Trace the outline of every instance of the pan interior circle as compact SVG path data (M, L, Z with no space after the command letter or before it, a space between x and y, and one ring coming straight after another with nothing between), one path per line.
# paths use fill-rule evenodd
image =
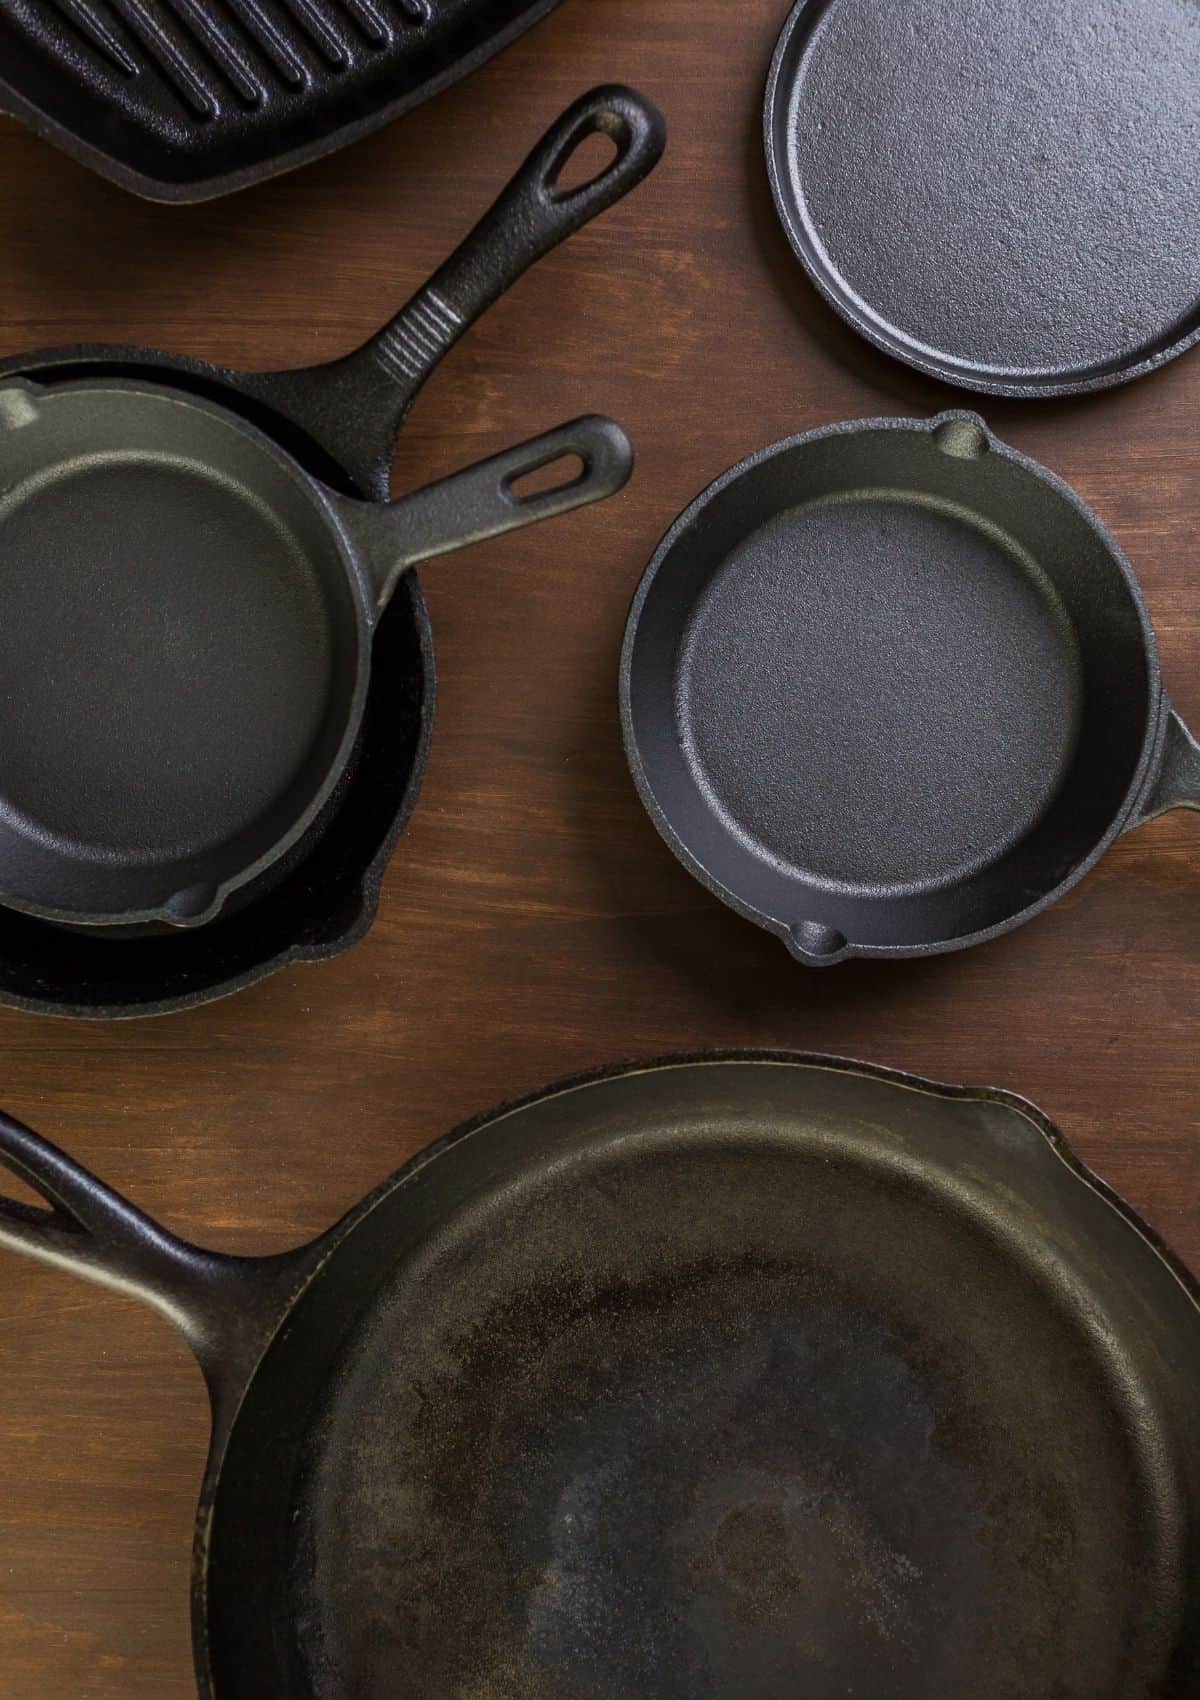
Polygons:
M932 891L964 878L996 860L1039 820L1056 793L1075 744L1080 708L1080 664L1069 619L1047 579L1011 539L950 504L902 492L880 491L826 499L778 513L723 560L696 601L680 652L675 692L680 743L694 783L729 833L781 871L833 889L865 893Z
M0 784L3 810L44 841L100 861L135 856L151 862L195 854L239 835L288 789L316 742L328 712L333 662L324 592L300 539L282 516L230 467L211 467L173 452L111 450L74 456L14 485L0 501Z
M1087 386L1169 351L1200 326L1200 9L1191 0L829 0L808 0L781 52L771 137L777 193L790 236L817 280L852 323L897 354L965 383Z
M290 1582L308 1693L361 1700L560 1700L839 1700L851 1693L907 1700L1026 1700L1033 1694L1106 1694L1135 1646L1138 1674L1161 1671L1163 1627L1155 1622L1154 1589L1129 1590L1128 1574L1162 1577L1173 1551L1144 1496L1141 1468L1154 1443L1125 1410L1120 1353L1089 1340L1081 1301L1045 1291L1035 1265L939 1192L815 1140L807 1154L757 1126L735 1134L717 1111L688 1143L644 1128L614 1151L557 1165L540 1180L508 1174L428 1237L418 1258L382 1286L338 1366L286 1515L289 1540L300 1538ZM846 1143L860 1150L875 1134L870 1119Z

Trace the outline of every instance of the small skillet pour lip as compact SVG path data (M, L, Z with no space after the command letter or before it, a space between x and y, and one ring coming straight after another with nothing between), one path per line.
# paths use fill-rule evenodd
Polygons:
M1119 835L1173 807L1200 808L1200 749L1164 695L1152 625L1131 566L1100 520L1058 477L995 438L976 414L953 411L926 421L886 418L841 423L768 446L725 473L680 516L654 555L633 600L620 665L621 722L632 776L654 824L683 865L722 902L779 936L799 962L821 967L856 957L914 957L967 948L1028 921L1078 882Z

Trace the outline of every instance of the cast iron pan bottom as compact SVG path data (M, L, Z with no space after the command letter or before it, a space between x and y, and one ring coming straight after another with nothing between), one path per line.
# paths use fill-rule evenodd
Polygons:
M365 931L373 916L383 870L417 796L428 746L435 688L432 636L416 574L404 579L374 634L372 679L354 769L329 803L317 836L303 839L275 886L206 928L154 937L100 938L0 907L0 1003L54 1014L108 1018L160 1014L221 997L297 961L314 961L345 949ZM131 362L79 361L58 350L49 365L11 360L0 367L0 378L23 376L40 383L137 376L194 387L270 430L317 476L351 493L386 495L386 490L354 492L343 470L294 430L285 433L276 414L259 414L227 385L207 379L166 356L146 371Z
M1181 1642L1179 1434L1138 1372L1112 1284L1117 1277L1073 1210L1094 1211L1076 1177L1023 1118L987 1105L961 1109L842 1076L812 1077L802 1109L768 1076L738 1102L720 1079L681 1116L672 1080L651 1073L580 1103L549 1101L521 1134L501 1117L470 1150L419 1168L418 1195L373 1223L360 1270L369 1298L352 1334L314 1288L260 1372L222 1473L209 1580L214 1648L257 1606L245 1593L249 1567L274 1568L301 1532L284 1615L299 1622L300 1649L287 1692L361 1700L1070 1700L1142 1700L1189 1691L1161 1685ZM253 1673L246 1632L234 1636L236 1664L213 1671L216 1696L284 1693ZM314 1340L330 1355L318 1407L299 1397L280 1429L283 1390L310 1387ZM1026 1168L1042 1177L1029 1197L1005 1194ZM291 1428L317 1423L292 1465ZM353 1287L356 1233L338 1253ZM395 1268L380 1281L379 1248L391 1244ZM1007 1181L989 1175L993 1143ZM567 1134L578 1108L589 1133Z
M915 893L958 881L998 858L1029 831L1054 797L1073 748L1080 709L1080 663L1068 619L1052 586L1010 540L949 508L888 493L816 502L780 513L719 562L695 607L675 679L681 741L696 786L737 835L790 874L867 895L886 887Z

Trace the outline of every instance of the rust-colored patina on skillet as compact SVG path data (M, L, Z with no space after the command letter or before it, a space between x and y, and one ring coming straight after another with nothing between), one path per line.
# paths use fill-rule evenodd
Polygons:
M482 1700L832 1700L852 1692L898 1700L1193 1700L1200 1679L1200 1301L1196 1286L1136 1217L1079 1164L1041 1113L1009 1093L948 1087L825 1057L719 1056L627 1068L559 1086L460 1129L412 1161L314 1246L265 1261L218 1257L172 1238L18 1123L0 1123L2 1159L48 1199L50 1212L0 1203L0 1241L141 1297L181 1328L206 1371L215 1432L197 1525L195 1644L201 1693L219 1700Z

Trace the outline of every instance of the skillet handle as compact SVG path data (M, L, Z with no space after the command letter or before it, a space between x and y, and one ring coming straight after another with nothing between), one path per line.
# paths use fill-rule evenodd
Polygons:
M472 232L390 323L354 353L324 366L293 372L238 376L238 388L267 401L353 471L361 488L378 488L390 465L398 430L422 386L448 350L529 267L635 188L655 166L665 149L666 125L656 106L640 94L619 84L598 87L574 103L552 126ZM590 182L565 190L558 186L569 160L586 139L601 132L616 143L616 157Z
M1127 831L1144 824L1173 809L1180 808L1200 810L1200 744L1173 709L1166 710L1166 727L1160 761L1135 811Z
M142 1301L164 1315L186 1339L205 1374L215 1409L225 1393L239 1391L286 1306L286 1295L294 1288L303 1252L254 1261L204 1251L172 1235L45 1139L11 1117L0 1113L0 1163L41 1195L48 1208L42 1209L0 1196L0 1247L17 1251Z
M600 416L585 416L389 504L366 503L330 495L368 575L379 613L385 608L403 574L421 562L605 499L622 489L631 475L635 458L629 439L618 424ZM516 487L520 479L565 460L578 461L581 469L565 481L523 497Z
M659 161L665 146L665 123L657 108L640 94L621 85L596 88L573 104L549 130L469 236L399 314L351 358L372 390L372 405L385 405L394 431L443 355L533 264L635 188ZM557 187L567 164L586 139L601 132L616 144L615 156L592 181L567 190ZM386 391L379 390L380 374L386 381Z

